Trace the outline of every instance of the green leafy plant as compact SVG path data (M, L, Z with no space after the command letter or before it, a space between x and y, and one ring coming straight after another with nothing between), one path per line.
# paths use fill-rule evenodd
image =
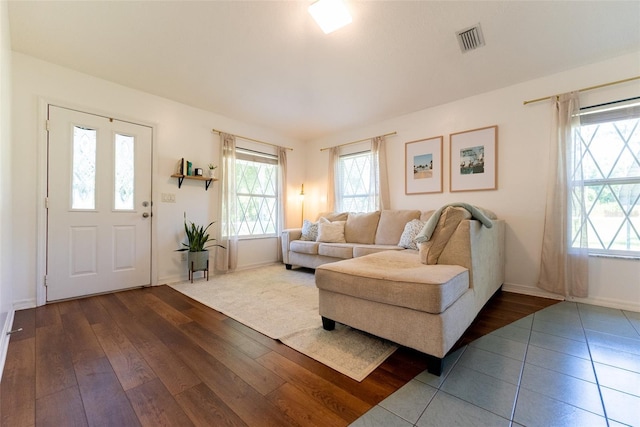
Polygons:
M209 163L208 166L209 169L212 170L216 169L218 167L216 166L211 163Z
M187 221L185 216L184 225L185 231L187 238L187 243L181 243L184 247L177 250L178 251L200 252L206 250L207 248L216 246L225 249L225 247L219 244L207 244L217 240L213 238L209 238L207 231L214 223L214 222L209 223L206 227L196 224L190 221Z

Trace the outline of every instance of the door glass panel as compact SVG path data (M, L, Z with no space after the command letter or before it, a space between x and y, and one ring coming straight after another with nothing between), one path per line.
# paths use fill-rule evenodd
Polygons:
M72 209L95 209L96 169L96 146L97 130L74 126L73 147L72 184Z
M114 208L117 210L134 210L134 137L120 134L116 134L115 139L115 169Z

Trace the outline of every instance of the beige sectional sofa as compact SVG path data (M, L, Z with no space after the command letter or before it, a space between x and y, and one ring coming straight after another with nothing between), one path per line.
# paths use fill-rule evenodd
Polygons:
M472 322L486 302L502 285L504 277L504 243L505 223L487 211L475 209L468 210L465 204L451 204L435 212L405 211L383 211L378 213L378 224L374 233L369 229L352 227L348 234L353 241L341 243L297 240L302 236L302 231L287 230L283 234L283 252L287 269L296 264L315 269L316 285L319 290L319 310L325 329L330 330L339 322L425 353L429 356L429 371L439 376L442 369L442 360ZM422 218L424 221L416 238L423 241L414 249L406 249L407 223ZM350 224L370 225L375 214L367 217L359 213ZM346 236L350 213L346 219L328 216L338 222L333 228L344 226Z

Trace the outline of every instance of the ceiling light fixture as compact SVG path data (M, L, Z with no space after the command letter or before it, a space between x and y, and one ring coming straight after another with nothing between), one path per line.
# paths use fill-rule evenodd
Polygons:
M318 0L308 7L309 12L321 28L326 35L352 22L352 18L343 0Z

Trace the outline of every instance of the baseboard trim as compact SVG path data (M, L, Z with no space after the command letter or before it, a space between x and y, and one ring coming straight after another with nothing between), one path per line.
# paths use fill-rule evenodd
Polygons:
M0 337L0 378L2 378L3 370L5 365L8 348L10 339L10 335L8 333L11 329L13 322L15 311L11 310L12 311L8 312L3 325L2 326L2 334Z
M634 304L624 301L615 300L604 298L587 298L567 297L566 300L568 301L586 304L593 305L615 309L628 311L635 312L640 312L640 304Z
M188 279L188 277L176 276L170 276L160 279L158 279L157 283L152 286L157 286L168 285L185 281L189 280Z
M528 286L513 284L504 283L502 289L504 291L533 296L552 299L559 300L565 300L564 296L559 295L548 292L539 288L535 288Z
M15 311L25 309L33 308L37 307L36 299L23 299L25 300L14 301L13 306L13 310Z
M541 289L528 286L513 284L509 284L505 283L503 286L503 291L527 295L560 300L565 300L580 303L599 306L616 309L636 312L640 312L640 303L635 304L624 301L604 298L590 297L586 298L566 297L548 292Z
M159 279L158 280L156 286L167 284L168 285L174 284L182 282L189 281L188 276L177 276L169 276ZM261 267L263 267L275 264L281 264L284 270L284 264L280 261L270 261L268 262L251 264L239 266L233 271L240 271L249 270ZM214 269L210 267L210 280L214 280L216 276L226 273L216 273ZM194 280L202 280L202 276L199 274Z
M240 266L235 270L237 271L241 271L254 269L256 268L268 266L276 264L281 264L283 268L285 268L284 263L281 261L266 261L268 262L264 262L251 264Z

